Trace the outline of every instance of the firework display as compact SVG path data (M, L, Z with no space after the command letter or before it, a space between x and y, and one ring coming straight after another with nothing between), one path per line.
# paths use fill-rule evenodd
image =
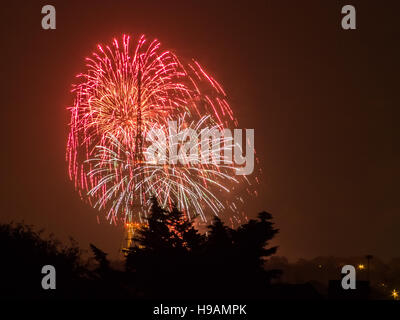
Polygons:
M235 201L241 201L240 196L223 197L242 183L248 183L247 177L235 175L236 166L232 163L221 163L218 158L228 146L234 144L232 137L223 135L219 141L213 141L212 134L210 143L214 146L210 161L206 163L181 153L177 141L186 141L187 136L181 132L196 132L193 138L195 142L188 149L201 152L200 133L213 129L223 132L224 128L235 128L238 124L228 103L226 94L220 84L208 74L198 62L183 63L173 52L161 50L161 44L157 40L149 41L142 35L134 45L129 36L123 36L121 43L115 38L111 46L99 46L91 58L87 58L86 72L77 75L78 83L72 87L75 98L74 105L70 108L71 118L66 157L69 164L69 174L82 198L96 208L105 212L108 220L115 223L119 221L141 221L147 212L151 197L156 197L160 204L167 207L175 206L191 217L198 215L205 221L207 213L216 214L226 209L234 213L239 212ZM168 155L158 153L156 158L149 153L148 144L155 146L159 150L168 150L170 161L161 161ZM171 159L172 149L176 149L183 160ZM177 125L176 131L171 131L170 125L174 120ZM168 135L168 140L159 138Z

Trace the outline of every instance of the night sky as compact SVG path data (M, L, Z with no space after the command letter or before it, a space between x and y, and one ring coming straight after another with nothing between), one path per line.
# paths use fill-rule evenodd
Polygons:
M291 259L333 255L344 256L371 254L386 259L400 255L399 177L399 108L400 6L398 1L338 1L334 0L304 1L187 1L59 1L13 1L2 6L1 66L1 138L1 222L20 221L45 229L64 241L70 235L85 249L90 242L116 257L122 238L122 228L96 222L97 211L82 202L69 179L65 159L69 114L65 107L72 105L71 84L75 82L75 75L84 70L84 58L91 55L98 43L108 43L125 33L135 37L144 33L149 38L157 37L165 49L171 49L179 56L196 58L224 87L242 128L255 128L255 148L263 170L258 198L248 203L247 214L253 218L261 210L271 211L280 233L274 244L279 245L278 255L284 255ZM354 4L357 11L357 30L341 30L341 7L346 4ZM56 7L57 30L41 29L41 7L50 3Z

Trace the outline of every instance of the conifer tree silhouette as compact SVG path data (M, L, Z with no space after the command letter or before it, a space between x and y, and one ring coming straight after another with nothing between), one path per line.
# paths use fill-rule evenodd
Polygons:
M263 212L258 215L258 219L254 219L235 230L228 227L216 216L208 227L208 236L201 235L193 226L193 220L189 220L185 215L176 208L168 211L160 207L154 198L147 221L147 225L140 228L134 240L135 246L130 249L126 259L126 270L135 275L136 283L147 297L212 297L219 298L223 297L256 296L262 295L262 291L269 283L271 278L278 273L266 272L264 268L264 259L276 252L277 247L267 248L268 243L279 230L273 229L272 217L269 213Z

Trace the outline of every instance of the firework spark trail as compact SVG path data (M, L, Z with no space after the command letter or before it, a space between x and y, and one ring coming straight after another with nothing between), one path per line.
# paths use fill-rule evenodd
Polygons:
M131 221L133 215L144 211L151 195L155 195L163 205L176 205L188 214L205 216L205 209L210 209L215 215L225 207L216 194L232 189L227 185L240 182L234 175L234 166L216 164L188 166L148 164L140 160L143 152L138 146L152 129L157 128L165 131L170 121L178 120L180 128L192 125L196 130L212 122L211 128L232 128L237 126L237 122L227 101L226 94L220 84L208 74L196 60L184 65L172 52L161 50L161 43L156 40L148 42L144 36L140 37L135 45L131 45L130 37L124 35L120 44L115 38L111 46L98 46L91 58L86 58L86 72L78 75L78 84L74 85L72 91L75 95L74 105L70 108L71 118L66 157L69 164L69 175L80 195L94 207L106 210L108 220L115 222L119 219ZM235 212L236 204L232 203L228 206Z
M203 164L198 160L196 164L190 155L179 153L184 158L180 161L188 164L184 165L178 162L174 165L172 160L167 164L160 165L158 161L162 159L154 159L145 151L146 158L151 160L139 165L135 163L132 146L125 146L114 136L108 135L107 147L103 146L97 146L97 152L93 158L88 160L93 168L88 174L92 178L99 177L98 184L89 191L89 195L96 199L95 207L107 209L109 217L121 211L126 216L131 216L134 212L132 200L143 190L148 199L154 195L162 206L176 205L180 210L184 210L189 217L198 214L205 220L204 208L209 208L215 215L225 207L215 194L222 191L229 192L230 188L225 185L233 183L239 183L239 179L235 174L236 166L218 164L215 159L211 159L210 163ZM187 124L183 117L178 126L178 132L182 132L183 127L192 129L198 134L195 138L197 144L190 147L201 151L201 134L199 128L210 122L210 116L205 116L196 123ZM211 144L217 143L219 154L228 143L233 143L231 137L211 140ZM150 143L160 150L166 148L165 141L157 139L150 139ZM157 123L152 129L168 132L168 127L159 127ZM208 128L209 132L218 128L218 124ZM146 207L151 202L142 203L144 215ZM186 140L184 135L178 139ZM108 191L103 193L103 186Z

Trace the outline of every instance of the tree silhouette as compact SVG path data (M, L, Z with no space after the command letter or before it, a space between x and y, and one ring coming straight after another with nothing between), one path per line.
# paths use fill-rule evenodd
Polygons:
M133 273L136 285L138 285L140 290L148 297L159 297L171 295L178 296L181 292L177 287L185 285L179 281L186 273L186 267L192 264L188 261L194 257L188 253L193 251L200 247L201 237L193 227L192 222L184 218L183 214L174 209L170 212L163 209L159 206L156 200L152 199L153 203L147 221L147 225L142 226L137 232L133 240L134 246L130 248L126 260L126 270Z
M220 218L215 217L209 226L207 235L200 234L188 217L176 208L169 211L160 207L156 200L152 199L152 207L146 223L135 233L132 246L128 251L125 262L125 272L112 268L106 253L91 243L90 245L96 264L92 267L82 261L80 249L73 240L69 246L64 246L52 236L45 238L42 232L35 232L32 227L21 224L0 225L0 273L7 276L2 278L0 297L53 298L65 297L70 298L84 297L101 298L209 298L262 297L275 273L264 270L264 260L276 251L277 247L268 247L268 243L278 231L273 228L271 215L265 212L259 214L258 218L250 221L235 230L226 226ZM40 285L43 275L40 269L45 265L53 265L56 270L56 290L43 290Z
M172 231L172 241L174 242L174 246L184 248L189 251L196 252L201 249L201 247L204 241L204 237L196 230L193 224L193 220L189 220L184 214L175 207L168 213L167 217L166 222L170 231Z
M260 213L257 220L252 220L235 230L226 226L220 218L216 216L209 227L208 236L200 235L193 225L193 220L189 220L184 214L175 208L170 211L162 209L158 204L154 198L147 224L139 229L134 239L135 245L130 249L126 259L126 269L133 274L137 284L146 297L199 297L208 298L212 297L219 298L223 297L256 296L262 295L262 290L270 283L270 279L278 273L266 272L263 267L265 258L276 252L276 247L266 248L269 242L279 230L273 229L272 216L267 212Z
M214 218L213 223L208 227L209 231L205 247L205 255L208 260L208 268L212 268L213 272L211 281L220 284L211 291L215 298L222 297L254 297L262 296L264 288L270 284L270 279L280 274L277 270L267 271L264 270L264 262L265 258L275 253L278 247L266 248L269 242L279 230L273 229L272 217L269 213L263 212L258 215L258 220L251 220L247 223L242 225L236 230L227 227L218 217Z
M98 262L99 265L98 270L102 273L107 272L110 268L110 263L108 259L107 258L107 253L103 252L103 251L92 244L90 244L90 247L94 255L94 259Z
M123 272L115 270L110 266L110 262L107 258L107 253L98 248L94 245L90 244L91 251L93 252L94 258L97 264L96 268L90 273L90 288L92 292L92 297L105 298L121 298L134 297L136 294L135 288Z

